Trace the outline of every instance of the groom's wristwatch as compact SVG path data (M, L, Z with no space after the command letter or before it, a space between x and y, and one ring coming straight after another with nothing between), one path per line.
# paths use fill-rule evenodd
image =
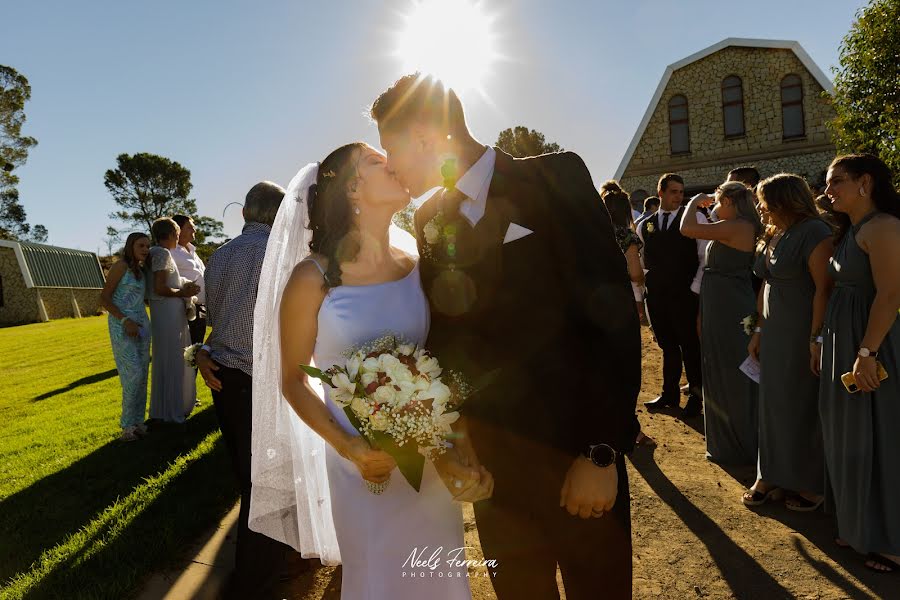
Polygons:
M618 454L615 449L608 445L603 443L594 445L590 445L585 455L587 459L591 461L595 466L603 468L613 465L616 461Z

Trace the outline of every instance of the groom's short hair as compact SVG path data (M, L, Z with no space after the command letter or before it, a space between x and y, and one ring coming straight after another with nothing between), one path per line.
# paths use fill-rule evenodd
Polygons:
M431 75L425 75L417 72L402 77L395 82L375 100L370 109L370 116L378 125L380 129L396 129L406 127L411 121L418 120L444 127L449 134L458 134L465 130L465 119L461 101L453 89L446 87L442 81Z
M246 195L243 211L245 222L255 222L271 226L273 224L279 208L286 192L278 185L269 181L264 181L254 185Z

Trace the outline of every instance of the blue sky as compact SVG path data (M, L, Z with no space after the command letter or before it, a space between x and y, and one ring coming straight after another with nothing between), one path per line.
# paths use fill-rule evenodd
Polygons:
M120 153L153 152L175 159L190 169L200 213L224 220L227 234L235 236L243 223L237 206L221 214L227 203L239 201L256 181L268 179L285 185L298 168L348 141L361 139L377 146L377 132L363 112L380 91L403 72L394 52L403 15L410 11L412 0L248 1L219 0L135 2L88 0L81 2L31 0L4 4L0 26L0 62L25 73L32 86L25 131L39 140L25 167L19 169L21 198L31 222L47 226L51 244L106 252L102 239L114 206L102 178ZM730 36L797 40L828 75L838 59L839 44L865 0L660 0L596 1L494 0L481 3L492 16L500 59L483 86L489 102L474 93L463 95L470 127L478 139L491 144L504 128L521 124L542 131L548 139L583 155L597 184L613 174L667 65Z

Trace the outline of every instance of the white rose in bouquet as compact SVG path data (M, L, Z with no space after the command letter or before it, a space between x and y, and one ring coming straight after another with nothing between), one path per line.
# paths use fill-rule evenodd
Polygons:
M363 420L368 418L370 409L368 402L364 398L354 397L350 404L350 408L359 419Z
M380 360L376 357L369 357L364 360L362 364L362 369L363 373L377 373L380 369Z
M373 399L379 404L385 404L392 405L396 398L396 392L392 385L382 385L377 388L372 396Z
M421 400L434 399L433 404L436 408L439 404L442 408L448 402L451 396L451 391L448 386L439 381L432 381L428 390L419 394L419 399Z
M377 381L378 377L376 372L363 372L360 377L360 381L364 388L366 388L373 382Z
M410 356L414 353L416 348L411 344L402 344L397 347L397 352L402 355L406 356Z
M379 358L380 366L380 370L386 373L390 373L398 368L403 366L399 359L391 354L384 353Z
M370 416L369 421L372 428L377 431L383 431L387 430L390 425L390 419L381 412L376 412Z
M423 355L417 358L416 364L416 368L420 373L425 374L428 378L433 379L441 375L442 370L437 359L432 356L423 354Z

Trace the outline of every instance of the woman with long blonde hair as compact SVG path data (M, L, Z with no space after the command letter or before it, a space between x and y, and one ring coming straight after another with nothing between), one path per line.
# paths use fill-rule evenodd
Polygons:
M719 185L713 197L701 194L692 198L682 217L681 232L688 237L711 240L707 247L706 262L700 293L700 305L703 389L707 458L714 462L731 465L747 465L755 463L757 455L757 407L758 385L738 369L746 357L747 336L740 326L741 320L755 311L755 299L751 279L755 243L763 230L753 192L741 182L731 181ZM716 223L704 224L697 222L697 209L708 207L715 203Z

